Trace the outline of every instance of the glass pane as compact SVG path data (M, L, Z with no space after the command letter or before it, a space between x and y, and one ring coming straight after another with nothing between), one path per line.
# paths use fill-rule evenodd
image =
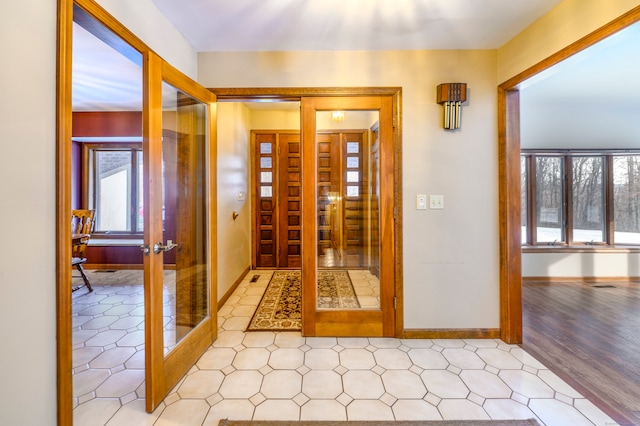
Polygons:
M260 153L263 154L271 154L272 152L272 144L268 142L266 143L260 143Z
M528 192L528 187L527 182L528 176L526 166L527 159L525 156L521 156L520 159L521 183L521 240L522 244L531 243L527 239L527 225L528 227L527 219L528 215L527 212L528 206L527 202Z
M131 191L132 175L131 160L131 151L96 151L96 158L96 222L96 231L130 231Z
M318 154L317 159L318 182L317 193L318 261L317 308L341 310L360 309L380 309L380 275L379 194L380 182L379 141L376 129L378 118L378 111L349 111L339 126L350 130L341 130L331 121L330 112L317 112L317 126L323 130L317 133Z
M603 157L572 157L573 174L572 185L573 207L573 241L591 243L604 241L604 206Z
M628 156L617 156L613 158L614 225L614 243L619 244L640 244L640 156L636 155Z
M536 158L536 210L537 222L536 237L538 242L546 242L551 243L564 241L563 194L563 159L560 157L547 157L541 156Z
M261 186L260 191L261 189L261 197L265 198L269 198L272 197L272 186Z
M261 157L260 162L260 167L265 169L269 169L272 168L272 158L270 157Z
M164 306L165 324L164 339L165 353L169 352L176 344L209 315L208 296L208 274L207 181L206 171L207 145L207 106L165 83L163 87L163 220L164 244L167 248L164 253Z
M271 183L272 181L272 172L261 172L261 182L264 183Z
M143 151L137 151L137 164L138 162L137 171L138 188L137 193L137 227L136 232L144 232L144 208L143 175L144 171L143 164Z

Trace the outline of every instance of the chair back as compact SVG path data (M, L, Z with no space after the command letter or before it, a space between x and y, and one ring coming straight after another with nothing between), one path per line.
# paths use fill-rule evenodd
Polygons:
M94 226L94 218L95 210L90 210L77 209L72 211L72 235L76 236L72 245L72 258L84 258L84 254Z

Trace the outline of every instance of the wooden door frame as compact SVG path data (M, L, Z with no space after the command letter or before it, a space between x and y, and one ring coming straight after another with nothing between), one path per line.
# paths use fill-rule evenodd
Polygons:
M566 47L506 81L498 86L498 134L499 156L499 204L500 258L500 338L507 343L522 343L522 268L520 182L520 106L519 85L528 79L550 68L571 56L591 46L640 20L640 5Z
M69 242L71 227L72 113L72 53L74 6L80 7L88 16L111 31L107 35L99 25L95 27L105 42L128 58L133 50L143 55L159 57L149 47L93 0L57 0L57 49L56 80L56 241L55 249L56 263L56 324L57 344L56 348L57 400L57 425L73 425L72 347L71 316L71 252ZM217 207L216 200L215 170L210 176L209 223L211 231L209 238L211 270L210 306L211 312L215 312L216 292L216 254L217 247L215 229ZM209 127L210 135L211 167L215 167L216 108L209 102ZM160 59L163 76L168 75L178 80L188 79L166 62ZM206 100L214 99L208 91L190 80L183 84L192 92L200 92ZM152 128L157 117L143 113L143 125ZM149 292L145 291L145 303L148 307ZM212 314L215 329L216 315ZM155 72L160 73L156 62ZM142 107L144 112L150 109Z
M392 110L394 153L394 201L395 211L394 232L396 237L394 246L395 254L395 273L394 288L396 300L395 319L395 328L394 333L396 337L404 337L403 280L403 248L402 187L402 87L351 87L335 88L291 87L289 88L209 88L216 96L219 102L230 101L241 102L262 100L283 101L299 101L303 97L388 96L392 98Z

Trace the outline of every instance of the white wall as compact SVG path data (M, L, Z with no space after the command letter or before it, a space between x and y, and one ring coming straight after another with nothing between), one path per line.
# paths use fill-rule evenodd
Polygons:
M496 51L421 51L339 52L311 52L199 53L199 82L207 87L271 87L402 86L403 119L403 168L404 282L405 328L499 328L498 226L497 175ZM451 132L442 129L442 109L436 102L436 85L451 81L468 83L470 100L463 106L461 131ZM415 211L415 196L420 193L445 195L445 210Z
M54 425L56 421L56 283L55 279L56 127L56 2L47 0L0 1L0 53L3 59L0 69L0 92L2 96L0 107L0 230L4 243L0 245L0 334L3 340L0 362L0 425ZM100 2L108 8L121 7L120 12L132 28L145 26L145 41L178 66L195 76L195 53L188 54L183 43L175 39L176 32L146 18L156 15L150 0L132 2L122 1Z
M170 23L167 19L155 6L151 0L95 0L105 9L166 61L194 80L197 78L197 53L182 35Z
M218 199L218 286L217 293L218 301L229 290L234 283L251 264L251 219L250 150L250 112L242 103L230 103L220 102L218 106L218 155L217 159ZM232 215L233 211L237 211L239 215L234 222ZM239 192L244 192L244 200L238 200Z
M565 253L525 253L523 257L522 273L524 277L605 277L610 278L627 277L640 277L640 253Z
M42 425L55 424L56 414L55 265L55 132L56 2L40 0L26 0L18 2L0 1L0 54L3 59L0 69L0 91L2 98L0 105L0 231L5 243L0 245L0 333L3 342L0 358L0 425Z

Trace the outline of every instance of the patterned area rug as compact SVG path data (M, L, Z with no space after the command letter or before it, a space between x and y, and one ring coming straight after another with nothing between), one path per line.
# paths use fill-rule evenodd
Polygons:
M247 331L301 331L301 271L297 270L275 271L265 292L248 326ZM351 309L360 307L352 284L347 271L320 270L318 274L318 309L333 309L342 308Z
M317 426L425 426L429 425L438 426L537 426L541 425L535 419L517 420L461 420L407 421L306 421L254 421L236 420L220 419L217 426L298 426L302 425Z

